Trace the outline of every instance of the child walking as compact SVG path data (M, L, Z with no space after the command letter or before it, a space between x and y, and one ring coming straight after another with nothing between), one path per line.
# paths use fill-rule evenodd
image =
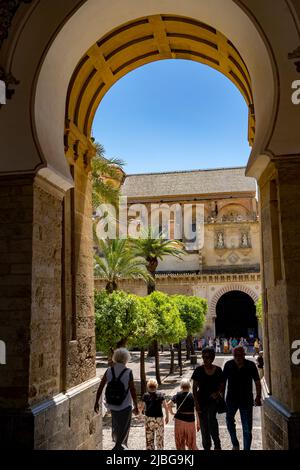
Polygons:
M193 395L191 392L191 382L187 379L182 379L180 385L181 391L174 395L168 403L171 413L174 414L172 410L172 404L176 404L177 410L175 416L175 441L177 450L198 450L196 443L196 428L198 433L200 429L200 425L198 413L195 413L195 404Z
M169 414L164 395L163 393L157 391L158 385L157 381L154 379L150 379L147 384L147 388L148 392L143 395L142 402L141 411L145 411L145 424L146 446L146 450L155 450L155 437L156 439L156 449L160 450L164 449L164 429L163 406L166 412L165 423L167 424L169 420Z

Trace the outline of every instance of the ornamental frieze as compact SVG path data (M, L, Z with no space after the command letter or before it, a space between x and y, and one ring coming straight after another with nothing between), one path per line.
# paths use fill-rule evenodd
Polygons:
M0 0L0 49L3 43L3 42L8 36L9 32L12 22L14 16L19 7L23 3L31 3L33 0Z
M11 99L11 98L15 91L14 88L11 87L19 84L19 81L10 73L6 73L4 69L1 66L0 68L0 80L4 82L6 87L6 99ZM0 103L0 107L1 109L1 105Z
M297 72L299 72L300 74L300 46L297 48L292 52L288 54L288 58L291 60L294 60L294 62Z
M31 3L33 0L0 0L0 50L4 41L8 37L10 28L14 17L19 7L23 3ZM0 79L5 85L4 89L6 94L6 99L11 99L11 98L15 91L13 87L14 85L18 85L19 81L10 73L5 71L1 66L0 68ZM1 103L0 106L1 109Z

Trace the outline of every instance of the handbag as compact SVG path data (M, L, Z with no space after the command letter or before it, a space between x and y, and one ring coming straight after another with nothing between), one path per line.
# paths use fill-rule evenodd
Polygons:
M177 409L176 412L173 417L173 421L176 417L176 416L178 413L183 404L187 398L191 393L192 392L188 392L187 394Z
M223 397L220 396L216 401L217 403L217 412L218 414L222 414L227 412L227 406L225 401Z

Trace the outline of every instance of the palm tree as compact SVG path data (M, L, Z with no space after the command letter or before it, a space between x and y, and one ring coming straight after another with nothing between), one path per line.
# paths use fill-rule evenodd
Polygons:
M149 283L151 277L146 268L146 262L142 258L132 254L129 248L128 241L124 239L108 239L104 240L94 237L97 245L97 252L94 257L95 259L95 275L102 277L106 280L106 290L110 293L118 289L118 282L121 278L142 279Z
M104 203L108 203L116 206L119 199L120 189L123 179L122 167L124 166L124 162L120 159L114 158L109 159L105 157L105 148L99 143L95 142L94 144L96 148L96 154L92 161L92 179L93 185L92 198L93 210L95 211L100 204Z
M185 253L182 243L176 240L165 239L161 233L156 237L151 226L148 230L143 232L141 238L131 239L131 243L133 247L133 251L135 255L144 258L147 264L146 265L148 271L151 277L147 285L148 291L148 295L152 293L155 289L155 280L154 280L159 260L161 260L166 256L173 256L181 260Z
M147 292L149 296L155 290L155 277L158 261L163 259L167 255L182 259L182 257L185 253L182 243L176 240L170 240L163 237L162 233L157 234L150 226L147 231L143 231L141 238L133 239L131 241L135 255L144 258L147 264L146 265L148 271L151 277L147 283ZM158 342L156 339L150 346L148 350L148 357L155 357L155 362L156 378L159 384L161 382L160 378L159 361L159 347Z

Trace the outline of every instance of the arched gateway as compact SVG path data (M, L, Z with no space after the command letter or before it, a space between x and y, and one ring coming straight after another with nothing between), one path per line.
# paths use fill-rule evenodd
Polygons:
M299 135L300 107L291 102L291 85L299 77L295 65L300 39L300 9L298 0L267 0L253 4L251 0L178 0L122 0L74 0L58 2L30 1L6 2L0 11L5 20L0 37L0 77L6 82L8 102L0 111L1 153L1 223L3 227L0 240L3 281L1 289L1 338L7 346L6 364L0 366L0 424L3 434L2 445L29 448L101 448L101 421L93 415L92 404L96 385L93 298L92 246L90 213L91 205L91 185L89 177L89 164L94 152L90 131L95 111L104 94L115 81L134 68L154 60L177 57L200 61L219 70L236 84L249 105L249 141L253 145L246 174L257 178L261 199L265 314L264 319L266 374L270 395L264 406L264 447L269 448L300 448L296 435L300 420L300 382L298 368L290 362L290 345L300 336L299 317L299 228L296 221L300 219L300 142ZM278 30L279 17L282 30Z
M258 335L258 325L256 317L256 310L255 305L259 298L255 290L242 284L236 284L232 283L221 288L215 293L209 304L209 316L214 322L214 330L215 336L232 337L249 337L250 334Z
M241 291L233 290L222 295L218 301L216 307L216 315L215 324L216 336L230 338L230 337L241 338L256 338L258 335L258 322L257 322L255 305L252 298L247 294Z

